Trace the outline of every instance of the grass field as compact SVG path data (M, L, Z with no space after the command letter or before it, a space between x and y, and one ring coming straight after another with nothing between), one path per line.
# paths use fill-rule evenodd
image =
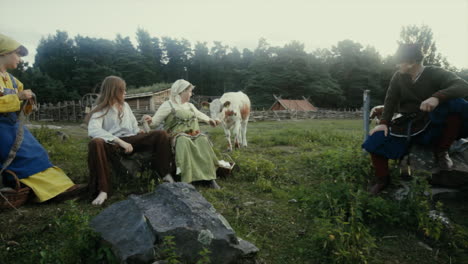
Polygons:
M229 153L238 167L231 177L219 180L222 190L198 189L230 223L239 236L254 243L260 250L256 260L260 263L468 263L468 206L464 201L468 196L465 191L457 197L438 201L430 200L424 193L428 187L426 182L416 177L411 184L412 190L408 198L401 201L394 201L388 193L378 197L370 197L366 190L370 179L371 169L368 156L362 152L360 146L362 139L362 123L358 120L310 120L304 121L270 122L250 123L248 131L249 147ZM87 199L63 203L29 204L21 207L22 216L12 210L0 212L0 263L112 263L112 255L109 249L100 245L96 236L87 227L88 220L100 212L103 208L91 206ZM44 145L54 163L64 169L75 182L87 182L87 142L86 131L75 124L64 124L64 131L70 135L70 140L62 142L55 138L51 130L39 129L33 132ZM114 194L104 207L126 198L129 194L146 192L154 187L149 180L144 178L116 184ZM203 127L214 143L215 150L221 158L227 158L223 152L226 145L222 129ZM452 228L447 228L427 215L431 209L443 210L453 221ZM395 171L393 178L396 189L399 181Z

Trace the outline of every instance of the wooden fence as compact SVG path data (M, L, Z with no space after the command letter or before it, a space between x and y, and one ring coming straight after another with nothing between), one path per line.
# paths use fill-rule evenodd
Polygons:
M82 106L81 101L67 101L63 102L60 102L56 104L48 103L38 104L38 111L32 113L29 120L42 121L79 121L83 120L86 114L86 108Z
M275 121L288 120L311 119L361 119L363 115L362 111L357 109L342 109L338 110L320 109L316 112L310 111L299 111L283 110L279 111L261 110L252 111L250 115L250 122L261 121ZM81 101L66 101L55 104L47 103L37 105L39 109L30 116L30 120L41 121L73 121L78 122L83 120L86 115L86 107L82 106ZM144 113L152 116L155 113L147 110L133 110L133 111L138 121ZM207 115L209 114L207 109L199 109Z
M250 121L274 121L289 120L312 119L362 119L362 111L358 110L340 110L342 111L334 110L330 110L320 109L317 111L292 111L288 110L272 111L269 110L265 111L252 111L250 115Z

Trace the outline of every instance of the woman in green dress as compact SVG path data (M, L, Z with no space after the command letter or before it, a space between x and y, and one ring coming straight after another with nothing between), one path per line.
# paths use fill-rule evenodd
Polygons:
M203 121L214 127L218 124L206 115L199 111L193 104L189 103L192 91L196 87L187 81L180 79L172 84L170 98L159 107L153 117L146 115L144 119L155 127L164 122L164 129L172 136L172 148L175 155L175 161L177 168L176 174L181 174L181 181L189 183L200 181L209 181L212 188L219 189L219 185L215 182L216 176L216 170L219 165L218 160L206 135L200 132L199 124L199 120Z

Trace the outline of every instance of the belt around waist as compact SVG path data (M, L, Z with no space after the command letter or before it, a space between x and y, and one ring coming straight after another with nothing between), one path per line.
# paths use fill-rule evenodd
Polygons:
M17 117L15 113L0 113L0 121L6 121L15 123L17 121Z

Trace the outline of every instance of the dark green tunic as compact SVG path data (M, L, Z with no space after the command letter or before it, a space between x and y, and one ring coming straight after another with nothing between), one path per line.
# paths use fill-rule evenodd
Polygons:
M426 66L419 78L413 83L409 74L395 73L391 80L386 96L384 106L384 111L382 116L381 123L388 124L395 113L404 113L419 112L421 103L425 100L431 97L436 97L442 103L448 100L458 98L463 98L468 96L468 83L453 73L442 68L431 66Z

